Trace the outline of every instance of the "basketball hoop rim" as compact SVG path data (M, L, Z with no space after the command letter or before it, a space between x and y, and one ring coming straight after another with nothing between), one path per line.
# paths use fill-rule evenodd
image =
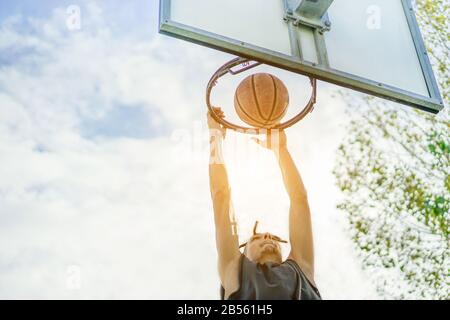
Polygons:
M300 121L313 111L316 102L317 82L315 78L309 76L312 89L312 94L306 106L293 118L283 123L282 123L270 128L246 127L234 124L218 116L215 112L211 103L211 94L212 90L217 84L219 79L229 73L235 75L249 70L263 63L255 62L254 64L250 64L253 60L248 59L246 58L238 57L229 61L219 68L212 76L208 83L206 90L206 101L207 107L213 118L216 121L226 128L248 134L264 134L271 130L284 130L294 125ZM239 65L244 65L244 67L236 72L231 69ZM245 66L248 62L249 65Z

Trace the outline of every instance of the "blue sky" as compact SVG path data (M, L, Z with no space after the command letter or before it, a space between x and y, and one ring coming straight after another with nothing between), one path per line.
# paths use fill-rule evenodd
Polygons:
M126 6L123 5L123 1L117 0L110 0L108 1L98 1L103 11L103 15L105 19L109 20L109 25L117 32L121 31L136 34L141 32L146 34L146 36L153 36L157 26L155 22L157 19L158 13L159 1L134 0L128 1ZM78 5L82 11L89 3L89 1L53 0L38 1L30 0L21 0L19 1L1 1L0 6L0 19L3 20L13 15L21 15L25 17L30 17L46 19L51 18L54 8L66 8L72 5Z
M207 175L207 135L205 124L204 88L211 74L231 56L157 34L158 1L122 1L1 1L0 7L0 298L171 298L218 299L219 280L217 275L213 219ZM334 209L338 196L331 173L335 150L342 136L345 123L343 103L332 97L333 86L320 85L321 101L314 113L299 126L288 131L289 145L308 186L316 236L317 282L324 297L346 299L375 297L376 293L354 254L342 215ZM230 133L225 146L234 203L242 239L248 236L256 219L261 220L261 227L286 238L288 205L278 170L271 155L261 151L246 138ZM309 95L306 82L287 72L264 68L273 72L298 94L292 100L295 106ZM66 26L68 5L78 5L81 11L81 29L72 31ZM218 98L227 112L233 110L226 105L234 84L225 84Z

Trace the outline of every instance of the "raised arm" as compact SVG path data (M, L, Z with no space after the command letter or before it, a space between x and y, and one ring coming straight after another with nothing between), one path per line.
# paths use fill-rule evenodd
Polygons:
M266 141L255 140L261 145L275 152L282 174L284 183L290 200L289 227L289 234L291 245L291 251L289 257L297 263L310 281L314 283L314 257L313 240L310 211L307 196L306 190L299 172L287 148L286 140L286 135L284 131L273 131L273 133L268 135Z
M218 253L218 263L219 273L222 283L224 283L228 267L240 254L238 240L237 227L232 206L227 173L224 163L222 151L222 143L225 135L225 131L208 113L208 123L210 134L210 157L209 170L211 195L214 211L216 234L216 245ZM222 116L222 112L217 108L217 112Z

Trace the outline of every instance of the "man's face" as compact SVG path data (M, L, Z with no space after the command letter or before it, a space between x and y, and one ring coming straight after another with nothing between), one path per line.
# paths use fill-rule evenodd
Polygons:
M261 261L263 257L269 260L277 263L281 263L282 258L281 253L281 247L278 241L275 240L274 236L269 233L264 233L258 234L252 236L247 244L245 253L247 257L251 260L255 262Z

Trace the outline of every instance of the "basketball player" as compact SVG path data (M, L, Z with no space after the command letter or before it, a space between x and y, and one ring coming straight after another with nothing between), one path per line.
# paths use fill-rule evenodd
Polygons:
M254 139L258 144L274 152L280 167L286 189L290 199L289 232L291 251L286 261L282 261L282 256L280 242L287 242L267 232L259 234L256 230L256 224L251 237L243 245L239 246L237 230L231 203L230 188L222 153L222 143L226 133L225 129L208 114L208 124L210 132L210 163L209 167L211 196L213 203L216 232L216 244L218 252L218 267L221 284L221 298L232 300L298 300L321 299L314 281L314 264L313 241L310 212L307 199L307 194L300 175L287 148L285 131L268 133L265 141ZM224 115L220 108L215 108L216 113L223 119ZM239 249L244 246L243 254Z

